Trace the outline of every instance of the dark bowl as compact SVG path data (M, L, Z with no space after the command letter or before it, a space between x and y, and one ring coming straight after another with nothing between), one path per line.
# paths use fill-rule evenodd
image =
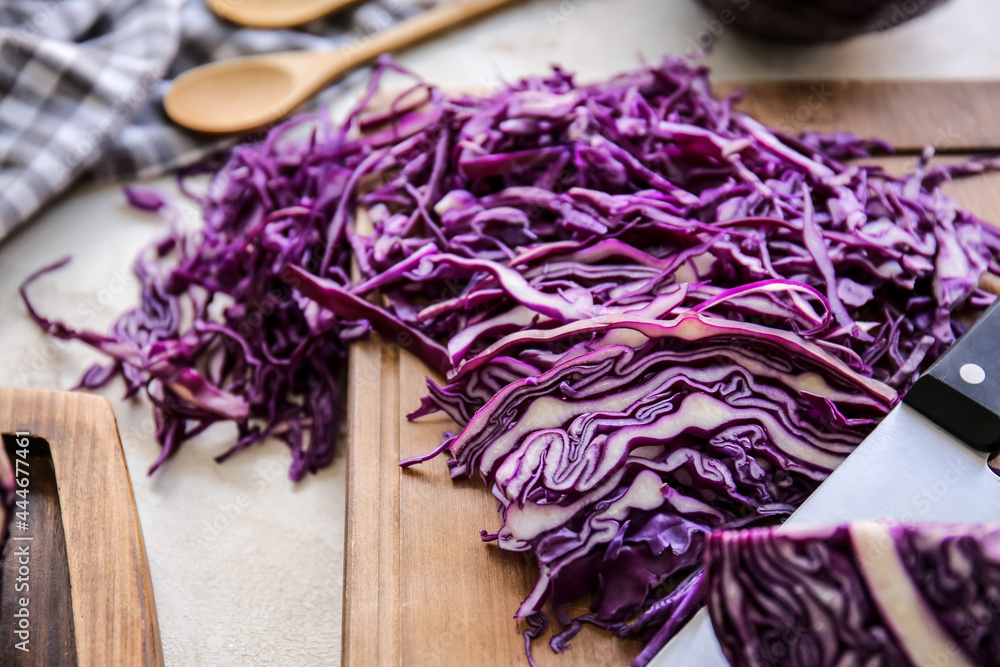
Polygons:
M867 32L887 30L929 11L948 0L699 0L716 14L716 20L723 25L730 25L746 33L780 41L811 42L840 40Z

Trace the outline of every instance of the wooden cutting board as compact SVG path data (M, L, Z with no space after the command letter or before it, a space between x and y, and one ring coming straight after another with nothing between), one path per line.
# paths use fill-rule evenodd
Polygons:
M21 489L3 564L3 589L0 595L0 664L4 667L38 666L83 667L162 667L163 659L150 575L130 479L111 404L103 397L75 392L0 388L0 431Z
M522 622L511 617L536 580L536 568L524 555L506 552L479 540L479 529L495 532L499 524L496 500L479 481L451 481L443 457L402 472L397 461L428 452L439 444L442 432L458 428L449 419L438 416L411 423L404 415L418 406L428 370L410 354L376 337L352 347L349 370L348 481L343 648L343 667L449 667L526 665ZM1000 150L1000 82L931 83L842 81L819 83L766 83L750 85L742 107L766 123L794 132L849 130L890 140L906 154L878 161L901 173L911 169L922 147L933 143L959 159L966 154ZM587 625L564 656L553 655L544 641L535 642L534 657L540 666L628 665L642 647L638 641L623 641ZM1000 175L990 175L948 184L945 190L985 220L1000 221Z

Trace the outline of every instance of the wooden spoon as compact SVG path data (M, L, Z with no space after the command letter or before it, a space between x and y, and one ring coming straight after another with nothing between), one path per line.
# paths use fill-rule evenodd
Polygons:
M300 25L334 12L357 2L359 0L207 0L207 5L219 16L235 23L255 28L271 29L284 28Z
M196 131L210 133L231 133L251 130L281 118L333 80L387 52L398 51L465 22L477 18L519 0L466 0L440 5L388 29L336 50L288 52L236 58L194 68L178 77L164 99L164 107L168 116L180 125Z

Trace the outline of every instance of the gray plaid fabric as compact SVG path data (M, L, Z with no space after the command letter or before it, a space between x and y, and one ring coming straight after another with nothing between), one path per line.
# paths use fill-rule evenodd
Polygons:
M194 161L234 143L235 139L211 140L185 131L166 120L160 100L171 79L188 68L214 60L270 51L333 48L384 28L429 4L426 0L376 0L296 30L255 30L240 28L217 19L200 0L6 0L0 3L0 239L84 174L103 179L147 178Z

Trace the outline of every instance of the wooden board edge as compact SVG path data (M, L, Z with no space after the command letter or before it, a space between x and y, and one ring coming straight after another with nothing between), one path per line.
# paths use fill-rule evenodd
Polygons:
M737 106L761 122L793 135L806 131L828 132L850 132L887 141L901 153L918 153L931 144L941 153L972 153L1000 151L1000 124L995 122L995 110L1000 102L1000 80L883 80L818 78L813 80L718 82L713 85L717 95L727 95L742 89L746 94Z
M78 662L81 667L114 665L163 667L163 656L151 577L135 500L113 410L107 398L82 393L29 389L0 388L0 423L47 440L55 469L67 549Z

